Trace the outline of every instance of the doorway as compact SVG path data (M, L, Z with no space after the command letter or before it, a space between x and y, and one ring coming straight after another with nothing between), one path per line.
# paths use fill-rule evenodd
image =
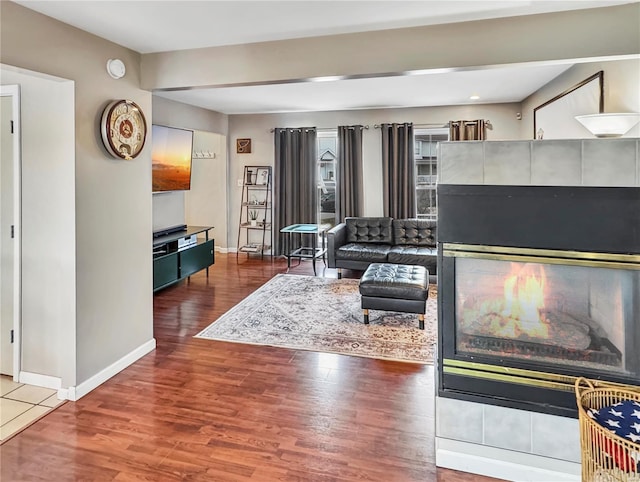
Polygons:
M19 371L19 351L20 303L20 282L19 255L20 243L19 235L20 205L20 185L19 86L15 85L0 86L0 374L12 376L17 382Z

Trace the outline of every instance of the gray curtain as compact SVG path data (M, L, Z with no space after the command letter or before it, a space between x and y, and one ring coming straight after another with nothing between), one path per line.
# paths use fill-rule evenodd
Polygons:
M396 218L416 218L416 207L415 194L413 126L411 123L397 124L381 124L382 138L383 185L384 215Z
M274 255L282 255L284 248L280 229L292 224L305 223L317 223L317 186L316 181L317 163L316 127L306 128L277 128L274 132L275 157L274 168L273 222L274 220L273 232L274 246L272 251Z
M336 182L336 201L335 208L336 224L340 223L348 216L363 216L363 178L362 151L363 125L338 126L338 152Z
M486 137L486 121L481 119L479 120L468 121L462 120L449 122L449 140L452 141L475 140L484 140Z

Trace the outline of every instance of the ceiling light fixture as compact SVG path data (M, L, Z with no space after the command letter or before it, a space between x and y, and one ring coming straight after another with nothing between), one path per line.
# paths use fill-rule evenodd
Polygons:
M480 98L480 96L478 95L471 95L469 99L472 100L479 100Z
M606 138L619 137L623 135L627 132L640 121L640 114L636 113L603 113L597 114L575 116L576 119L594 135L599 138Z

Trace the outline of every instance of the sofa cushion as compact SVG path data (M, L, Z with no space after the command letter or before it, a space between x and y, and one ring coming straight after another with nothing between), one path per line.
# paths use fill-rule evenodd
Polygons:
M377 262L382 262L386 261L388 252L392 248L388 245L380 244L379 245L366 243L348 243L337 250L335 254L335 260L342 260L364 261Z
M393 219L393 245L406 245L436 247L437 238L436 233L437 225L436 221L420 219Z
M414 246L400 246L392 246L387 257L387 262L396 264L415 265L424 266L432 275L436 273L437 259L437 249L433 248Z
M347 217L345 220L347 231L347 243L361 243L392 244L392 218L388 217Z

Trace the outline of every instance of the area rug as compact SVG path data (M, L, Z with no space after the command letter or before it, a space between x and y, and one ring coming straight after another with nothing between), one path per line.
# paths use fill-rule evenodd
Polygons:
M285 274L279 274L231 309L195 337L206 339L305 350L425 364L433 364L437 327L436 288L431 287L425 318L425 330L418 329L418 315L370 310L370 325L364 325L357 279L337 279Z

